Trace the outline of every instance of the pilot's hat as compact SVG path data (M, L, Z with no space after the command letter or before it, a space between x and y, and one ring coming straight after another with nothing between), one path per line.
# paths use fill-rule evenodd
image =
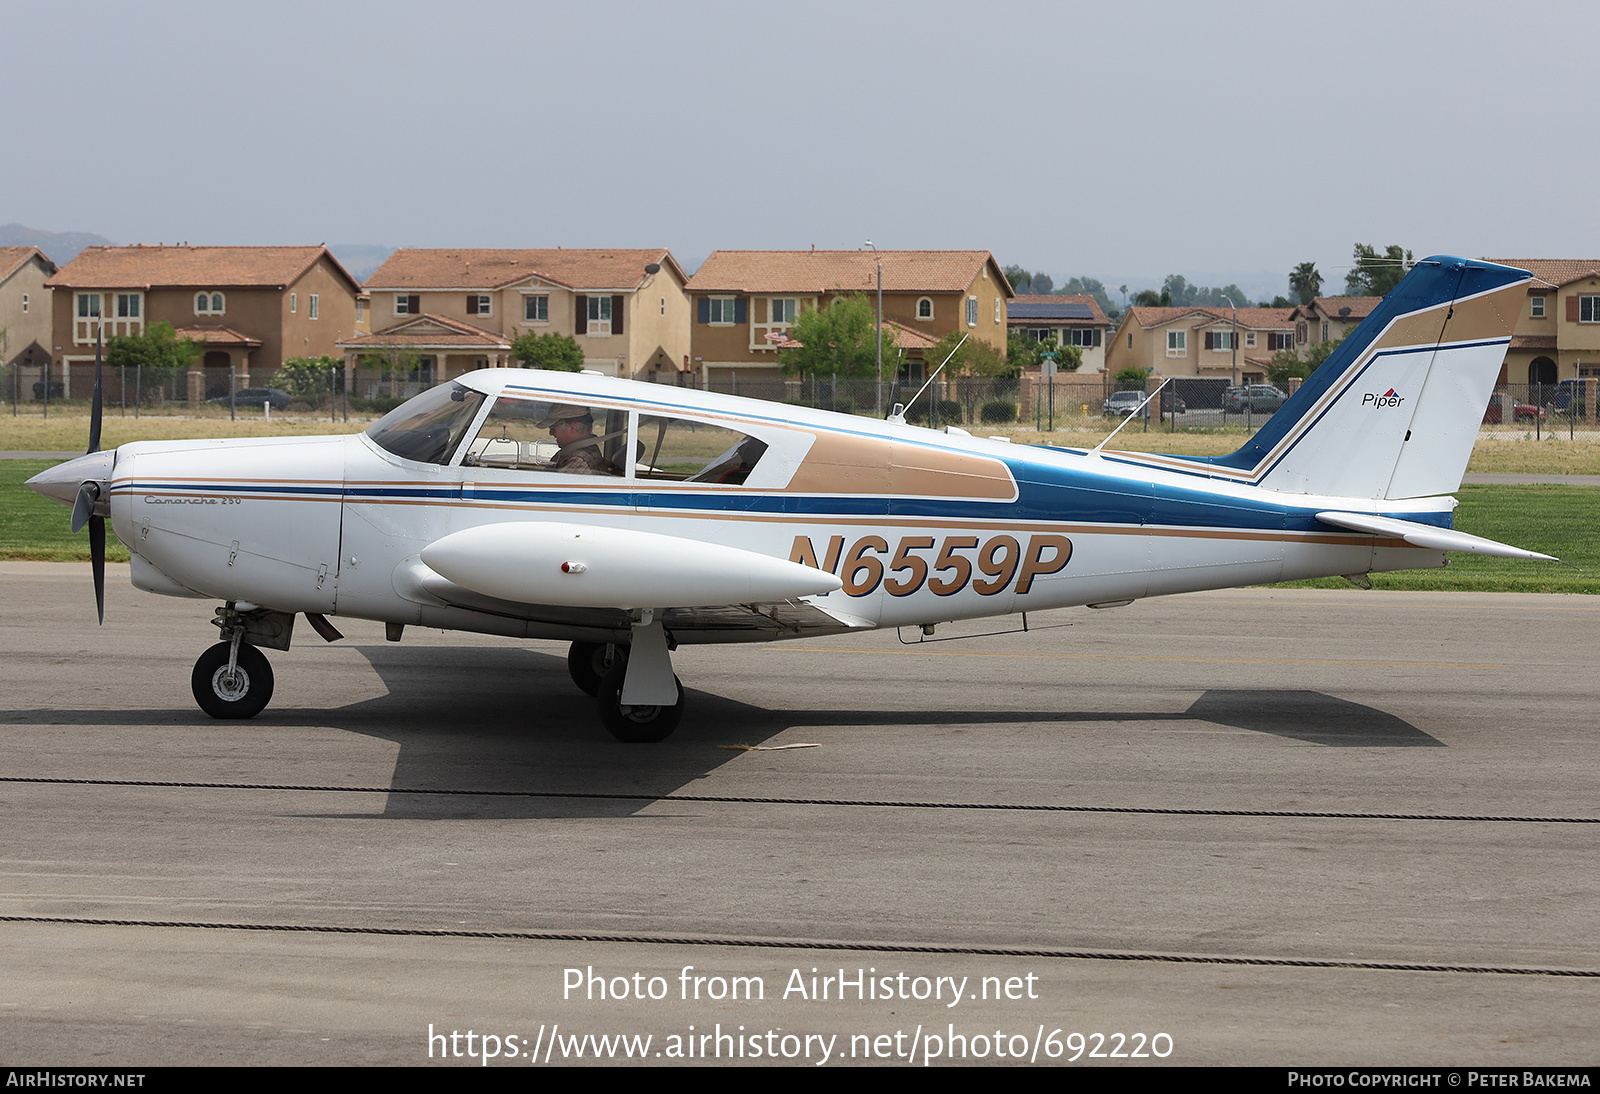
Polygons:
M592 418L592 414L589 408L570 404L553 404L544 419L537 423L537 428L547 429L564 420L582 418Z

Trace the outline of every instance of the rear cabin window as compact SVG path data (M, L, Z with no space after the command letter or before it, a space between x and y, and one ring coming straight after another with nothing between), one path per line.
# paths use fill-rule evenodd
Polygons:
M741 485L745 482L768 447L764 442L724 426L680 418L648 416L641 418L639 429L637 478L646 479Z

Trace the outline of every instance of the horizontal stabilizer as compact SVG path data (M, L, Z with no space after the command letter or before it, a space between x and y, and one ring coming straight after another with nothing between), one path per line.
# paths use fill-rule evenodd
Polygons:
M836 591L843 584L837 576L809 566L730 546L620 528L572 524L519 522L478 526L450 534L424 548L420 556L428 568L468 590L510 602L592 608L673 608L778 602Z
M1560 561L1553 556L1526 550L1455 530L1372 514L1341 512L1319 512L1316 518L1324 523L1351 530L1401 538L1414 546L1500 557L1536 560Z

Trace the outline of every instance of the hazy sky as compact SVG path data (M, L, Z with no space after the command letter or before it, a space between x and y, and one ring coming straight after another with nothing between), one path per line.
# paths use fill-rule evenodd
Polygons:
M414 246L667 246L691 267L715 248L953 248L988 248L1004 263L1107 280L1277 270L1315 259L1335 289L1356 241L1467 255L1586 257L1599 253L1594 187L1600 155L1584 90L1594 69L1600 6L1592 3L1210 3L983 4L481 3L49 3L2 0L10 49L0 222L101 233L120 242L267 243L359 242Z

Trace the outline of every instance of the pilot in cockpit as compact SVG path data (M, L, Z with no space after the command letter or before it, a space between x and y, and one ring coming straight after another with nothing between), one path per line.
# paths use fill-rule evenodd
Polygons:
M568 404L555 404L538 424L538 428L548 428L560 448L552 460L552 470L565 473L620 476L624 471L603 455L600 449L601 439L593 434L593 418L589 408Z

